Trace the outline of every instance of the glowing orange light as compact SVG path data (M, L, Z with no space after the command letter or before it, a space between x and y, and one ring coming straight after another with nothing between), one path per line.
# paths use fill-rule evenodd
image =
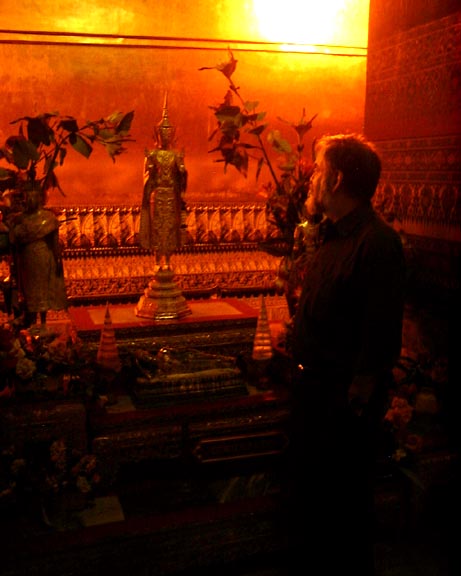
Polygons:
M321 0L314 2L303 0L253 0L253 10L259 26L259 32L265 40L274 42L324 45L367 46L367 33L369 4L368 0Z

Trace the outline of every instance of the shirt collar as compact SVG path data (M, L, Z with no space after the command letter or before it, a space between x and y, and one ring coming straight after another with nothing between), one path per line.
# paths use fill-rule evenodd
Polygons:
M368 220L373 213L373 209L371 203L367 202L366 204L359 206L340 219L335 224L328 219L326 220L327 224L327 236L330 236L330 231L337 235L344 237L348 236L358 227Z

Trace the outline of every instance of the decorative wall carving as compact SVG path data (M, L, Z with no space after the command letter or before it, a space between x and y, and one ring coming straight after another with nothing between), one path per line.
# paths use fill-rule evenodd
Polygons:
M461 198L460 193L461 171L461 135L393 140L378 142L383 164L383 173L376 197L377 204L386 206L405 227L405 223L411 222L420 224L425 227L440 228L439 234L445 235L449 239L461 240Z
M383 173L375 199L376 205L395 217L394 226L405 234L408 240L411 270L415 289L413 293L421 301L425 298L426 306L432 307L435 293L444 305L448 302L446 289L450 289L450 295L460 286L461 218L461 85L460 81L461 59L461 10L452 3L433 3L422 8L419 2L406 1L391 6L384 0L375 0L370 9L370 22L365 115L365 133L379 148L383 162Z
M368 59L365 127L366 135L378 145L383 158L383 173L376 201L394 213L407 233L461 242L461 203L460 194L461 172L461 85L459 81L461 65L461 11L398 31L383 23L389 16L387 11L378 10L376 6L370 14L370 43ZM410 10L405 19L412 22L411 14L416 18L416 7L404 3L398 9L401 16Z
M370 42L367 65L366 109L365 118L365 131L371 139L379 141L393 139L460 134L461 121L461 90L460 75L461 53L461 11L452 15L389 37L380 38L374 42ZM370 18L385 18L385 13L377 13L376 15L370 14Z

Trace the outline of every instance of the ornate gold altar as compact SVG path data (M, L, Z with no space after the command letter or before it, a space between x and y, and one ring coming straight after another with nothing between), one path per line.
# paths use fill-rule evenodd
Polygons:
M96 459L101 478L94 506L77 515L73 525L52 529L44 524L33 500L29 509L18 511L15 503L4 511L0 528L8 527L2 566L13 575L33 570L50 574L84 572L85 565L98 565L114 573L128 572L134 558L151 573L165 574L207 565L219 558L231 562L241 561L254 554L265 554L284 549L285 543L279 536L278 518L280 482L279 469L287 444L286 426L288 415L287 391L281 380L273 379L273 390L260 391L247 380L235 356L224 356L222 352L238 345L238 350L251 352L258 312L240 302L220 304L234 310L218 319L202 314L200 323L197 318L197 307L204 309L211 304L206 301L192 302L192 315L168 324L137 318L131 305L122 305L121 315L130 313L129 321L138 322L137 328L120 321L116 306L112 307L111 319L124 367L112 390L116 401L108 404L87 396L45 401L22 401L18 398L2 403L3 417L0 427L0 445L22 444L33 454L40 452L43 446L62 436L70 448L87 449ZM94 349L104 323L105 306L84 306L71 311L71 320ZM195 558L197 548L207 547L206 557ZM190 345L199 341L206 350L191 350ZM208 352L213 346L221 350L218 354ZM179 544L182 550L180 557L175 553ZM54 554L43 553L44 547Z
M276 232L266 220L265 204L235 205L209 205L193 203L187 206L187 236L183 247L171 255L171 266L175 273L174 280L185 297L246 294L273 291L280 259L261 250L258 243L272 238ZM150 252L139 245L140 206L126 207L94 206L67 208L62 211L60 231L60 241L63 251L67 293L71 302L137 300L151 280L154 273L155 263ZM7 275L7 266L4 261L2 275Z

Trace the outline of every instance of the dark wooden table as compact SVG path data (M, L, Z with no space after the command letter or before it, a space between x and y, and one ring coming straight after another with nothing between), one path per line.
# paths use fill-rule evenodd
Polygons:
M187 569L202 569L245 562L257 557L265 558L283 549L285 545L280 529L280 469L287 444L288 395L285 388L262 390L249 386L247 394L142 409L121 393L114 405L102 409L88 408L79 403L35 404L10 411L6 420L9 436L24 437L28 429L39 442L65 432L69 440L87 441L89 451L97 455L104 479L100 496L117 502L122 517L59 531L44 525L37 511L30 508L6 511L0 522L3 545L1 574L16 576L20 574L76 575L127 574L175 574Z

